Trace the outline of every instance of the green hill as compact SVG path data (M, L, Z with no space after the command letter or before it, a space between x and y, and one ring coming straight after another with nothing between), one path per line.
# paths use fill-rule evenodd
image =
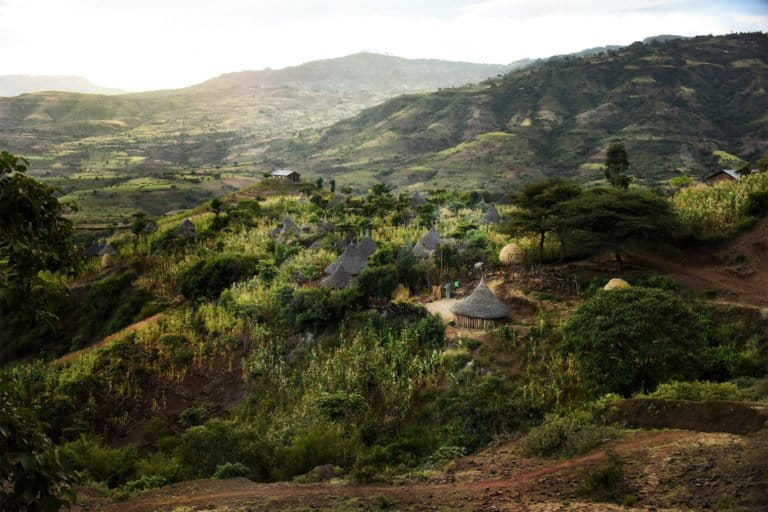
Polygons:
M635 43L620 50L578 58L570 56L557 58L475 85L430 93L398 97L327 128L292 140L273 142L267 147L270 157L346 184L365 186L379 180L398 186L428 182L432 186L479 186L494 188L544 175L564 176L586 182L602 178L601 166L608 143L622 141L627 145L632 165L630 170L638 179L653 183L684 172L702 176L719 166L715 152L724 151L749 161L766 152L766 91L768 36L759 33Z
M378 54L362 53L340 58L319 61L279 70L248 71L224 75L195 86L182 89L109 96L60 92L45 92L0 99L0 147L32 158L32 174L60 188L68 199L76 200L81 207L75 218L85 223L123 222L131 212L142 210L154 214L191 206L207 198L250 184L262 174L249 163L264 158L256 143L280 136L292 136L299 131L324 127L404 92L425 91L479 81L527 64L527 60L504 66L430 60L412 60Z

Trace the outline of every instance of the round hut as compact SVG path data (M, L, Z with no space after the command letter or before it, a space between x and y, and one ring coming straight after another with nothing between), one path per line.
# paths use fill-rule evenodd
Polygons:
M339 289L347 287L354 280L353 276L346 272L343 265L339 265L334 271L334 272L324 278L320 282L321 286L329 288Z
M108 242L106 243L105 243L101 249L98 254L99 256L110 255L115 254L116 252L115 248Z
M324 272L327 274L333 274L339 267L343 267L346 272L353 276L359 275L367 265L368 256L362 253L357 245L351 244L346 247L344 252L332 263L325 268Z
M498 224L501 220L501 216L495 206L491 205L485 212L482 218L482 224Z
M499 254L499 258L500 262L504 265L518 265L523 263L524 259L524 252L518 245L514 243L510 243L503 247Z
M360 252L367 257L371 256L375 253L378 248L378 244L372 239L367 232L364 237L360 241L357 246Z
M196 233L196 229L194 224L188 219L185 219L175 231L177 235L183 238L194 238Z
M466 298L456 303L451 309L455 316L456 327L464 328L481 329L489 326L494 326L506 320L509 313L509 307L496 297L487 286L483 277L473 292Z

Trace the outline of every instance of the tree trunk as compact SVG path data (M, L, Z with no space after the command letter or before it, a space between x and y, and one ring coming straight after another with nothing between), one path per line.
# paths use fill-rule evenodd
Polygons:
M543 255L545 239L546 232L542 232L540 233L539 252L539 263L542 264L543 262Z
M619 269L622 274L624 269L623 265L623 261L621 255L617 250L615 253L616 262L617 261L619 265Z

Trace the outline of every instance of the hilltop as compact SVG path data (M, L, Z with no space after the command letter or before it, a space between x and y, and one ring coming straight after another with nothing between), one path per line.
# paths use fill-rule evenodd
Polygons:
M126 92L119 89L104 87L94 84L86 78L78 76L40 75L1 75L0 80L0 97L10 97L22 94L46 91L61 91L94 94L118 94Z
M265 164L279 157L284 163L345 183L364 187L380 180L394 185L443 186L480 186L490 189L517 184L546 175L572 178L585 183L602 179L601 168L607 144L619 141L626 143L631 159L630 173L642 182L654 184L680 174L702 176L715 169L761 156L766 150L768 96L766 92L768 37L764 32L683 39L667 36L650 39L648 44L638 42L624 48L577 58L570 56L551 59L482 83L433 93L400 96L322 130L264 145Z

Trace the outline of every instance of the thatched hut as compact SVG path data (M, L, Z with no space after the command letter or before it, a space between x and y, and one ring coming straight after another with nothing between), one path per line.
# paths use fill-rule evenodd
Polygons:
M367 232L357 245L359 252L367 257L372 256L378 248L378 244L372 239Z
M427 203L427 200L417 191L412 194L410 198L410 201L413 206L420 206Z
M494 326L504 321L507 317L509 313L509 309L507 305L500 301L487 286L483 277L473 292L466 298L455 304L452 308L457 326L464 328L480 329L489 326Z
M115 248L108 242L106 242L101 248L101 249L98 254L99 256L103 256L109 254L115 254L116 252Z
M495 206L491 205L485 212L482 218L481 222L484 224L498 224L501 220L501 216Z
M447 240L443 238L441 234L432 226L429 231L417 241L427 250L430 251L434 251L437 247L439 245L447 243Z
M184 238L191 238L195 237L196 231L196 227L189 219L185 219L180 226L176 228L175 232L177 236Z
M513 204L513 198L511 194L509 193L503 193L495 202L496 205L509 205Z
M523 263L524 259L524 252L516 243L511 243L504 246L500 252L499 257L500 262L504 265L518 265Z
M434 250L429 250L420 242L422 241L417 241L414 245L412 249L412 254L418 258L425 259L432 257L434 253Z
M602 289L611 291L609 290L628 289L632 286L626 281L622 279L618 278L612 278Z
M95 257L99 256L101 251L105 244L105 241L100 241L94 240L90 246L85 250L84 255L87 257Z
M342 254L332 263L325 268L324 272L327 274L333 274L338 268L343 267L346 273L352 276L359 275L367 265L368 261L368 256L362 253L356 244L349 244Z
M332 273L321 280L320 285L324 287L338 289L347 287L354 281L354 277L345 270L344 265L339 265Z

